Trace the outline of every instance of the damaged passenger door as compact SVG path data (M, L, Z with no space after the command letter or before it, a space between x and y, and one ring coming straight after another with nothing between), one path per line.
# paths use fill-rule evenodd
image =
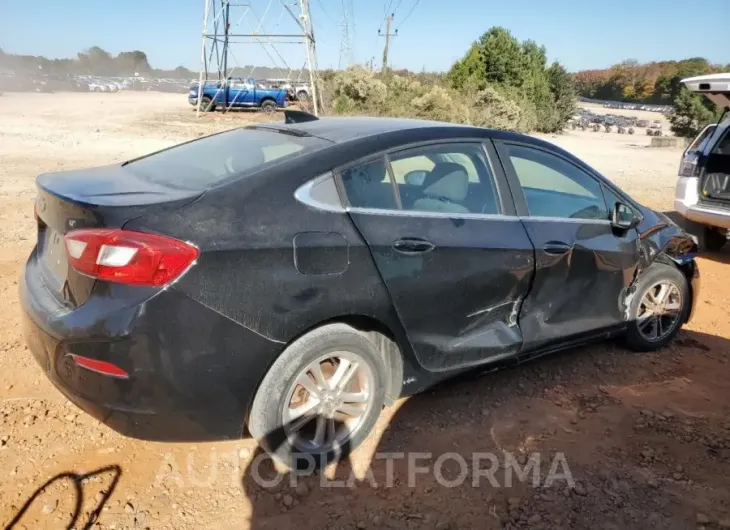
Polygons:
M618 195L596 177L566 157L547 148L511 142L496 142L515 200L515 204L535 248L536 268L534 281L521 309L519 321L524 343L523 352L562 346L624 326L626 312L624 303L639 262L638 234L635 228L624 230L611 225L610 216Z

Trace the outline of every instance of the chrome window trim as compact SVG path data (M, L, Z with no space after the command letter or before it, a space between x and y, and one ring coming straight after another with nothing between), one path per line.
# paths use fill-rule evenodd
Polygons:
M512 221L562 222L588 224L600 224L609 225L612 223L608 220L553 217L545 216L518 216L498 214L460 213L438 212L432 212L408 210L390 210L373 208L355 207L347 207L345 210L349 213L354 213L368 215L397 216L404 217L436 218L451 219L497 220Z
M414 210L390 210L374 208L356 207L346 207L347 213L354 213L370 215L377 215L424 218L459 219L496 220L507 220L509 221L520 220L520 217L501 214L460 213L440 212L433 212Z
M570 218L546 216L526 216L521 218L524 221L553 222L581 223L582 224L601 224L610 225L612 221L603 219L592 219L574 218Z
M294 195L296 200L305 205L317 210L336 213L346 213L347 210L343 204L338 192L333 171L330 171L305 183L295 190ZM325 184L328 180L331 181L332 190L337 198L339 204L332 204L315 199L312 195L312 191L315 186Z
M590 219L579 219L543 216L518 216L499 214L465 213L435 212L412 210L386 209L344 206L337 194L339 205L335 205L315 199L312 195L312 190L315 186L324 184L329 180L333 188L332 192L337 193L334 175L331 171L309 181L297 188L294 194L296 200L316 210L337 213L352 213L368 215L374 215L423 218L488 220L554 222L561 222L591 224L603 224L610 225L610 220Z

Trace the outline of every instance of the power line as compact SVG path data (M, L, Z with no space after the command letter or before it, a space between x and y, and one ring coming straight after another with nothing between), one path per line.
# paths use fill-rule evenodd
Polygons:
M325 8L322 2L322 0L317 0L317 2L325 16L332 24L336 26L337 24L334 20L329 14Z
M398 2L395 6L393 10L393 14L395 14L396 11L397 13L398 8L402 2L402 0L398 0Z
M391 1L385 6L384 12L384 17L387 16L388 13L393 2L393 0L389 0ZM379 29L378 27L378 32L380 32L382 30L385 19L382 20Z
M409 11L401 22L399 26L399 28L401 27L413 12L418 5L420 1L421 0L416 0L416 1L410 11Z

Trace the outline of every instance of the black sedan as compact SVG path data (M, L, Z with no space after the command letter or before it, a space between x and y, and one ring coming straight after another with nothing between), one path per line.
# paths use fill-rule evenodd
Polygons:
M249 433L286 464L295 455L342 455L362 441L373 427L382 407L468 369L486 370L597 340L618 337L635 350L654 350L667 344L689 318L699 290L694 241L663 215L638 204L584 162L552 144L519 134L436 122L367 118L319 119L289 111L284 123L248 126L202 138L117 165L39 176L36 209L38 242L27 263L20 286L26 340L36 360L59 390L84 410L125 435L156 440L232 439Z

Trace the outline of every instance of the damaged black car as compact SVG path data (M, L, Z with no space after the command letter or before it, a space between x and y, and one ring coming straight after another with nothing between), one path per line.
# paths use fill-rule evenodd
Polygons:
M288 110L285 122L248 126L202 138L117 165L39 176L36 213L38 240L19 282L26 340L33 355L56 387L78 406L121 433L151 440L235 439L250 434L286 465L297 455L343 456L367 437L383 407L466 370L486 370L594 341L617 337L633 350L646 351L664 347L689 319L699 291L695 241L663 215L640 205L584 162L550 143L519 134L437 122L368 118L322 119Z

